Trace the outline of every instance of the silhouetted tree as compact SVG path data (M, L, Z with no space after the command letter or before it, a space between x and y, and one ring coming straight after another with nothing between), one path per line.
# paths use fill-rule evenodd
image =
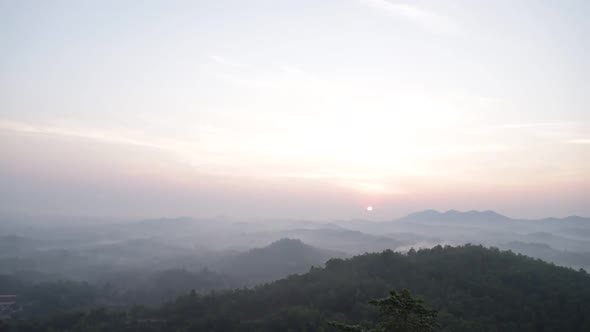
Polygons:
M437 326L436 319L437 311L429 309L425 306L422 300L413 298L408 290L404 289L399 293L395 291L390 291L390 296L382 299L371 300L369 303L378 307L385 318L382 322L377 323L375 327L368 329L364 329L360 326L356 325L348 325L336 322L331 322L330 325L334 326L343 331L352 332L428 332L433 331Z

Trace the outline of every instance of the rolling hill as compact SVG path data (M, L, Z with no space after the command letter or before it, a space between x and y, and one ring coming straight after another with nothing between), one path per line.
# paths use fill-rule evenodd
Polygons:
M560 267L514 253L468 245L457 247L437 247L401 254L387 250L381 253L367 254L347 259L330 259L324 268L315 268L305 274L293 276L253 289L241 289L202 296L195 293L182 297L154 311L109 314L103 311L100 315L101 328L111 331L189 331L331 331L327 321L368 322L376 320L379 313L366 303L371 299L382 297L391 289L408 289L437 311L441 331L590 331L590 276L585 272ZM96 324L96 314L89 313L62 317L43 324L28 323L47 331L58 323L61 331L73 331L81 327Z
M341 257L344 255L338 252L316 248L306 244L297 239L293 239L283 238L263 248L256 248L221 259L218 263L213 264L212 269L240 280L246 285L255 285L259 283L270 281L285 277L292 274L305 273L313 266L320 267L329 259L335 257Z

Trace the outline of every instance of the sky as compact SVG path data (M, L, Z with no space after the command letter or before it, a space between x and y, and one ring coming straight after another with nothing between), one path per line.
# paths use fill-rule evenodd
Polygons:
M493 210L516 217L533 218L551 216L590 215L590 29L588 1L466 1L322 0L108 1L57 1L0 0L0 212L40 215L127 216L133 217L226 215L250 218L364 219L385 220L423 209Z

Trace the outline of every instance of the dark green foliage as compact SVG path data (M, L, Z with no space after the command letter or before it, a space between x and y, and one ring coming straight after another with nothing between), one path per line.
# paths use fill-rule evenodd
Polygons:
M369 303L379 308L383 317L381 322L377 323L374 327L366 329L358 325L348 325L336 322L331 322L330 325L334 326L343 331L356 332L386 332L390 331L403 332L431 332L437 327L436 318L436 311L426 308L422 300L413 298L408 290L404 289L399 293L391 290L389 297L370 301Z
M9 276L0 275L0 294L18 294L17 300L21 308L20 312L20 316L24 318L39 318L46 317L75 310L84 310L98 304L97 301L99 294L98 290L87 283L83 282L63 281L44 283L33 283L21 281Z
M403 292L394 297L374 302L379 308L367 303L372 299L387 296L390 289L407 289L437 310L440 331L561 331L590 331L590 276L585 273L563 268L513 253L468 245L460 247L436 247L432 249L413 251L406 255L387 250L381 253L358 256L348 260L334 259L328 261L325 268L315 268L303 275L294 276L252 289L242 289L204 295L193 293L168 303L158 310L120 313L106 311L100 319L100 325L110 332L125 331L334 331L327 321L335 321L367 327L381 321L383 308L394 320L385 320L382 324L400 324L399 317L411 326L432 327L431 312L418 301ZM89 331L98 331L90 314L86 313L64 319L72 321L70 325L56 325L50 321L42 325L45 331L79 331L82 325Z

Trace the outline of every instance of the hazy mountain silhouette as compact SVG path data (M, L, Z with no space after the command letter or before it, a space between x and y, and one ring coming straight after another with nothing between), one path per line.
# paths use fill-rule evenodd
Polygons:
M310 245L327 249L339 252L344 252L350 254L357 254L369 252L381 251L387 249L394 249L407 243L390 237L374 234L369 234L356 230L352 230L340 227L341 228L333 228L309 229L294 229L264 234L273 238L296 238L301 240Z
M297 274L306 272L313 266L322 266L329 258L345 256L338 252L316 248L306 244L297 239L293 239L283 238L263 248L257 248L223 259L216 264L213 269L222 273L245 280L251 285L262 282L278 279L293 274Z
M463 212L456 210L449 210L445 212L441 212L433 209L429 209L412 213L394 221L403 222L457 222L486 223L495 222L497 223L515 221L525 221L543 223L560 223L562 224L571 223L575 224L580 223L586 224L590 223L590 218L577 216L570 216L562 218L554 218L554 217L538 219L529 219L513 218L503 215L491 210L480 211L472 210Z
M510 218L490 210L484 211L469 211L463 212L455 210L449 210L445 212L441 212L434 210L423 210L425 211L416 212L399 219L396 221L409 222L472 222L470 223L479 222L504 222L514 220Z

